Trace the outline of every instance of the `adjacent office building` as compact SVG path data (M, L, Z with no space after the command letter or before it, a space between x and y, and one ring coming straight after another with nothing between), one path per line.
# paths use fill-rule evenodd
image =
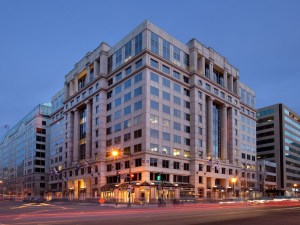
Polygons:
M112 47L103 42L93 51L85 55L65 77L64 106L52 114L52 132L59 132L50 137L57 141L51 144L51 166L53 172L51 178L51 186L59 192L54 195L80 199L100 196L107 199L112 198L127 202L129 190L131 200L138 199L150 201L159 199L187 198L192 196L219 198L236 196L253 188L255 181L255 108L255 93L240 82L239 71L222 56L211 48L206 47L194 38L185 44L184 44L147 20ZM238 177L238 183L232 183L231 177ZM63 135L56 129L63 126ZM112 154L116 149L119 154Z
M49 104L41 104L36 107L3 136L0 142L0 180L2 181L1 190L5 197L25 197L30 196L43 197L48 188L49 168L49 122L50 108Z
M276 184L277 188L275 192L278 195L294 195L299 191L300 181L300 140L300 117L292 110L282 103L273 105L258 109L257 116L257 154L259 160L267 160L276 163L277 167L276 173L277 177Z

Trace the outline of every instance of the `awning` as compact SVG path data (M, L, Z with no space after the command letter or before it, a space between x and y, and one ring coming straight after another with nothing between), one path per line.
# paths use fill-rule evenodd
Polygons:
M192 184L188 183L176 183L175 186L178 185L178 187L183 188L195 188Z
M116 184L105 184L105 185L101 187L101 191L110 191L116 188Z

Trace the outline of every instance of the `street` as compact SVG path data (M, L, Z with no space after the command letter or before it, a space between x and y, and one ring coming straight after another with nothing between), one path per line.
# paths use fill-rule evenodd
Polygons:
M80 205L36 204L27 204L1 201L0 204L0 225L13 224L21 224L25 225L36 224L86 224L90 225L97 224L120 224L124 225L135 224L167 224L187 224L191 225L204 224L220 224L225 225L229 224L250 225L256 224L271 225L281 224L298 225L300 218L300 202L294 202L270 204L243 204L245 203L224 205L218 204L187 204L177 207L170 205L166 207L148 206L141 206L133 205L130 209L123 205L116 206L114 205Z

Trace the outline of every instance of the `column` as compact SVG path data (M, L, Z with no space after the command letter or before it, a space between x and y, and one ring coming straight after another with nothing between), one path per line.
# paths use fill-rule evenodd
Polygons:
M205 58L203 55L199 60L199 71L200 75L205 76Z
M74 154L73 150L74 138L74 114L73 112L69 112L69 115L70 119L68 121L68 125L67 129L68 135L68 166L72 166L73 158L73 154Z
M74 79L74 85L73 90L73 94L77 92L78 92L78 80L77 75Z
M207 157L212 157L213 155L213 100L209 97L208 96L207 103L207 135L206 133L207 139Z
M223 160L227 160L227 108L224 104L222 107L222 112L221 133L221 159Z
M196 49L194 48L193 48L190 54L190 72L199 72L197 71L198 69L198 54Z
M87 66L86 71L87 72L86 75L86 83L89 83L90 81L90 68L91 67Z
M66 99L70 96L69 92L70 92L69 84L65 84L65 88L64 99Z
M231 75L229 75L228 80L228 90L232 92L233 92L233 76Z
M69 87L70 85L69 90L69 96L72 96L74 93L74 80L71 80L69 83Z
M91 127L92 119L92 104L89 100L86 104L86 157L87 159L91 159L92 157L92 125Z
M226 70L225 70L223 75L224 77L224 87L227 88L228 88L228 74Z
M209 75L211 80L213 80L213 63L211 60L209 63Z
M74 116L74 129L73 146L73 161L77 162L78 160L79 162L79 146L80 142L79 131L80 127L79 114L79 110L77 109L75 109Z
M107 75L108 70L107 72L108 67L107 69L108 57L108 53L104 51L101 51L100 54L100 75Z
M94 62L94 77L100 76L99 75L99 63L96 59Z

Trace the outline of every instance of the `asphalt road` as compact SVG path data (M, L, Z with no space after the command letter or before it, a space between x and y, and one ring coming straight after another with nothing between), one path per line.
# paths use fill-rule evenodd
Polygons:
M117 224L118 225L146 225L150 224L161 225L193 225L204 224L208 225L215 224L226 225L230 224L245 225L300 225L300 203L287 203L265 204L254 205L242 204L223 205L217 204L192 204L174 208L171 204L166 207L149 206L151 207L135 206L128 208L121 206L112 206L68 205L38 204L25 204L10 202L0 202L0 225L9 224L35 225L39 224L43 225L47 224L54 225L62 224L83 225L92 225L96 224L107 225Z

